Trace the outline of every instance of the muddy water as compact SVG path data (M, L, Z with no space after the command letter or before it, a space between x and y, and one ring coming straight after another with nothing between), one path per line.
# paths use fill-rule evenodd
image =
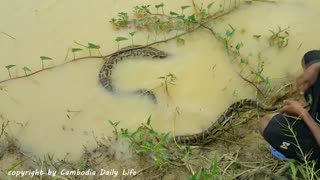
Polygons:
M167 52L170 56L160 60L144 58L138 58L120 63L114 70L114 81L117 88L126 91L141 89L152 89L157 96L158 104L154 104L147 98L135 96L116 96L103 89L98 82L98 73L104 60L94 59L82 60L39 73L29 77L0 84L0 112L4 119L10 120L10 126L7 130L12 136L16 137L21 145L21 149L27 153L39 155L54 152L55 157L62 158L68 153L70 159L77 159L83 151L83 145L93 149L96 145L93 137L112 136L112 129L107 120L121 121L119 126L134 129L151 115L154 128L163 132L172 131L176 134L195 133L207 128L231 103L242 98L254 98L254 88L239 78L236 72L240 70L237 63L231 60L220 43L207 30L201 30L184 37L187 43L183 46L179 46L173 41L155 47ZM108 21L119 12L132 12L132 7L141 4L149 4L149 1L126 0L98 1L94 3L90 1L63 1L51 0L45 1L35 0L24 2L15 0L5 1L0 10L0 31L9 34L12 38L2 33L0 35L0 67L10 64L18 65L11 69L12 76L24 75L22 67L27 66L33 71L41 69L40 56L49 56L54 60L44 62L46 67L55 66L64 62L68 48L77 47L74 41L85 44L90 42L102 45L101 53L106 54L116 51L117 45L114 40L116 36L128 36L126 31L115 31ZM306 50L319 48L319 39L320 25L314 22L320 15L320 4L317 0L309 1L288 0L275 3L256 2L251 4L243 2L234 12L215 23L216 30L224 34L229 23L238 29L232 42L244 42L243 54L251 54L254 65L256 56L259 52L265 61L264 74L274 81L285 81L290 75L294 76L300 72L299 61ZM277 26L285 27L290 26L289 46L282 50L269 46L267 39L271 34L268 29L276 30ZM164 1L166 11L179 11L179 6L191 4L190 0L175 2ZM160 78L170 73L178 77L174 85L169 85L167 94ZM147 39L145 33L136 33L135 44L145 44ZM0 79L8 79L8 73L4 67L0 72ZM89 53L85 51L77 54L77 56L85 56ZM122 47L130 45L130 41L121 43ZM252 35L261 35L261 39L254 39ZM163 1L153 1L154 5ZM69 53L68 60L73 58ZM204 1L205 5L210 1Z

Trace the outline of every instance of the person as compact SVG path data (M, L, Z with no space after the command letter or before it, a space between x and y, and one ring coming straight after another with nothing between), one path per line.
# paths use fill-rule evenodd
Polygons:
M270 145L272 150L273 148L281 154L288 158L297 160L301 162L304 162L303 156L307 157L308 162L314 161L316 169L320 169L320 50L313 50L304 54L301 62L304 70L303 74L298 77L296 81L296 84L300 94L306 96L311 95L312 99L312 102L309 110L304 109L303 105L297 101L291 100L286 100L283 102L283 106L278 114L269 114L261 118L259 122L259 132Z

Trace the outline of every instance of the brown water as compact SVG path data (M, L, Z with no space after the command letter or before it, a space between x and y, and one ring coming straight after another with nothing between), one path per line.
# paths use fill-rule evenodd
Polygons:
M185 36L186 44L178 47L174 41L156 46L170 55L166 58L158 61L145 58L139 58L121 63L114 69L115 84L120 89L129 91L142 88L153 89L158 99L158 104L154 104L147 98L135 96L116 96L103 89L98 81L98 73L104 61L97 59L82 60L39 73L30 77L7 82L0 85L3 89L0 93L0 112L4 118L11 121L8 132L19 140L22 150L27 153L39 155L53 152L58 159L70 153L69 159L77 159L83 151L83 145L93 149L96 145L93 136L112 136L112 129L107 120L121 121L119 126L133 129L137 127L151 115L153 127L162 132L172 131L176 134L195 133L207 128L231 103L242 98L255 98L254 88L240 78L236 73L240 70L236 62L231 61L221 44L205 29ZM40 56L49 56L55 60L45 62L46 67L64 63L68 47L77 47L74 41L85 44L89 42L101 45L102 55L117 51L117 45L114 40L116 36L128 36L126 31L115 31L108 21L120 11L131 12L135 5L149 4L150 1L132 0L86 1L33 0L26 2L14 0L4 2L0 9L0 32L4 32L16 38L14 39L0 33L0 68L0 80L9 78L5 65L16 64L11 72L13 76L24 75L22 67L27 66L33 71L41 69ZM296 76L300 71L300 59L307 50L320 48L320 24L315 22L320 15L320 2L316 0L283 0L276 3L255 2L251 4L243 2L234 12L215 23L215 29L223 35L229 23L238 29L232 42L244 42L243 53L256 56L260 51L265 62L264 75L277 82L285 81L291 75ZM269 29L276 30L277 26L285 27L290 26L289 46L282 50L269 46L267 38L271 35ZM191 5L191 1L170 1L152 1L152 5L164 2L166 11L179 11L180 5ZM169 97L158 77L167 75L172 72L177 78L175 85L169 85ZM146 38L144 33L136 33L135 44L146 44ZM89 53L85 51L76 55L85 57ZM121 43L122 47L130 45L129 41ZM262 35L259 40L252 37L254 35ZM207 5L210 0L202 2ZM23 128L19 123L26 124Z

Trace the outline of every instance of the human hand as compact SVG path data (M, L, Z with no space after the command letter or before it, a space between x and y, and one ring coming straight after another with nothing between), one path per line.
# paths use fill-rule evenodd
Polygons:
M316 63L311 65L305 69L304 73L297 78L296 83L297 81L297 86L300 93L300 94L304 94L304 93L308 88L314 84L318 76L320 68L320 63Z
M285 100L283 101L284 105L281 109L280 111L281 113L285 113L289 115L297 117L301 117L306 111L303 106L302 104L297 101L289 100Z

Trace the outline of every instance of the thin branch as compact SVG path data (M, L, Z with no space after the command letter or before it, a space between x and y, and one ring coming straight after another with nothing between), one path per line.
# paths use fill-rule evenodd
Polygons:
M56 66L45 68L31 73L23 76L19 76L12 78L7 79L0 81L0 84L8 81L22 78L31 76L40 72L64 65L68 63L69 63L84 59L93 58L106 59L106 58L117 54L126 51L131 50L140 49L154 45L170 41L171 40L173 40L179 37L190 33L195 31L201 27L203 26L199 26L192 29L190 29L182 33L172 37L171 38L155 42L143 46L128 48L130 49L120 50L115 52L104 56L89 56L73 59L75 60L68 61ZM218 12L203 22L202 21L202 25L206 23L219 18L232 12L233 11L229 11L225 13ZM83 45L75 41L75 43L83 46L85 45Z
M15 40L17 39L12 36L4 32L0 32L3 34L9 37L14 40Z
M256 87L258 86L251 81L242 76L239 72L238 74L240 77L242 79L250 84L256 88L260 95L261 94L265 99L266 97L266 96L259 87Z

